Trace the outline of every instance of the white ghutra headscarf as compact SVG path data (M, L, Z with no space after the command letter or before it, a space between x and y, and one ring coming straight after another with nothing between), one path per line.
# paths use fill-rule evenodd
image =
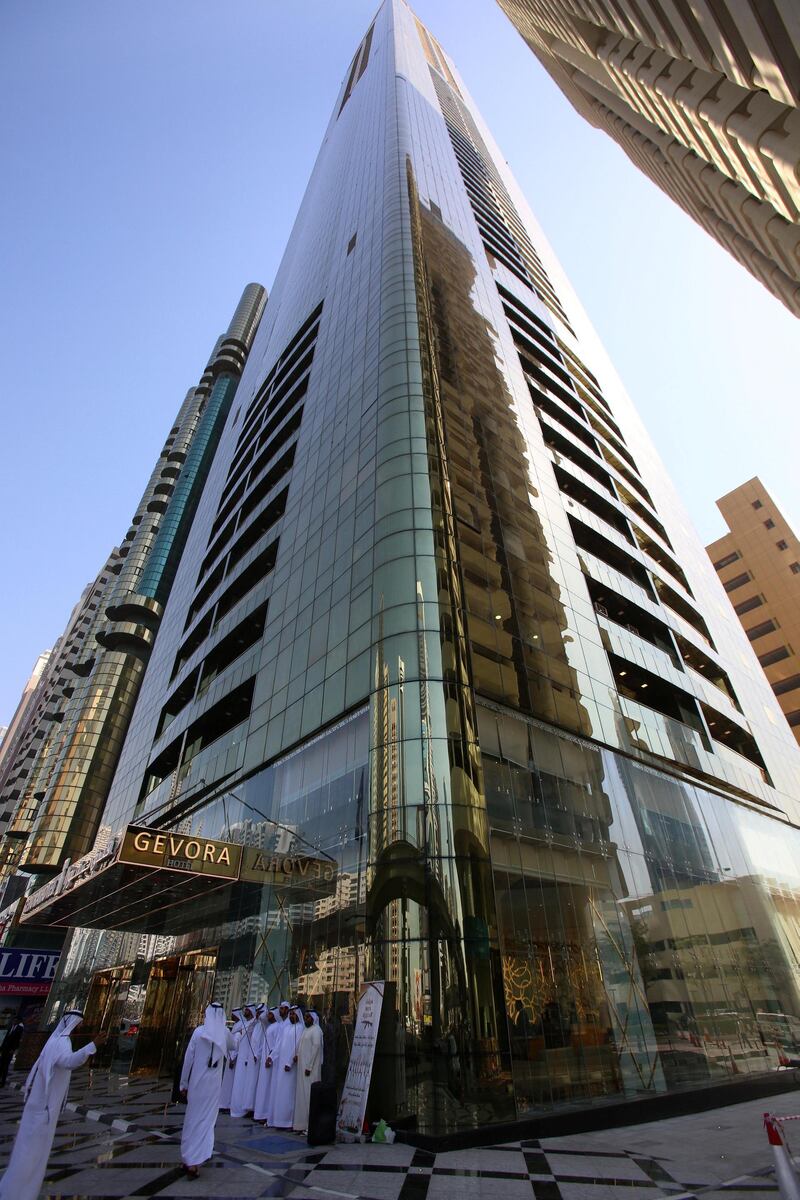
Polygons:
M36 1062L29 1073L23 1089L24 1098L27 1099L37 1074L42 1073L45 1098L45 1107L49 1106L49 1093L53 1074L59 1055L67 1048L71 1048L70 1035L83 1020L83 1012L71 1009L62 1016L45 1044Z
M213 1061L215 1047L223 1057L227 1053L228 1041L228 1033L224 1010L220 1003L211 1003L206 1007L203 1025L199 1027L199 1037L211 1043L212 1048L209 1058L209 1067L215 1067L218 1063Z

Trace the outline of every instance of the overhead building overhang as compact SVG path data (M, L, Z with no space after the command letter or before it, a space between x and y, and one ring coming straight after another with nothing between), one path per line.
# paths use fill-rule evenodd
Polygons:
M175 935L259 914L263 907L265 887L279 893L282 904L301 903L332 895L336 885L336 864L332 860L276 854L254 847L131 825L121 835L62 870L60 874L28 897L20 922L62 928L83 927L155 934Z

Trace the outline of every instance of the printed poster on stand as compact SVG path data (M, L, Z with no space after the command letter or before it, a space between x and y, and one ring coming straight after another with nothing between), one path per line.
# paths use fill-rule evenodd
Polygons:
M337 1116L336 1129L337 1141L346 1142L357 1141L362 1132L365 1117L381 1014L385 985L384 981L369 983L358 1004L352 1048L345 1083Z

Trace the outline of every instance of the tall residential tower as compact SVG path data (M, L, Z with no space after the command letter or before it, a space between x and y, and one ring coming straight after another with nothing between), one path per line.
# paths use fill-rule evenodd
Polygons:
M52 874L92 849L171 582L267 296L259 284L247 286L225 335L218 339L200 382L188 392L165 441L128 530L73 610L66 628L48 660L25 721L4 759L0 782L0 806L7 814L0 873Z
M64 870L29 899L25 919L72 930L51 1009L86 1000L88 1023L138 1021L134 1071L169 1072L185 1028L212 994L228 1002L296 995L325 1014L332 1073L341 1080L355 999L368 980L387 983L373 1088L380 1114L433 1132L485 1124L555 1105L652 1095L773 1067L777 1038L761 1041L764 1013L797 1020L800 756L640 422L450 59L402 0L385 0L350 64L177 568L93 854Z
M796 315L800 315L800 10L795 0L692 0L691 4L660 0L497 0L534 53L581 115L611 136L640 168Z

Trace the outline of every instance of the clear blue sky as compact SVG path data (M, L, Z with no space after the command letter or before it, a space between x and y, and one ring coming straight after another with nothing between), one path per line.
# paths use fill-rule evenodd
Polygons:
M0 469L3 586L0 595L0 724L8 721L39 651L53 644L81 590L125 531L174 413L251 278L271 285L340 83L377 4L368 0L6 0L0 7L0 315L2 331L3 429ZM451 53L614 360L706 542L723 532L714 499L756 473L797 515L797 370L800 324L635 169L612 141L580 120L492 0L418 0L417 11Z

